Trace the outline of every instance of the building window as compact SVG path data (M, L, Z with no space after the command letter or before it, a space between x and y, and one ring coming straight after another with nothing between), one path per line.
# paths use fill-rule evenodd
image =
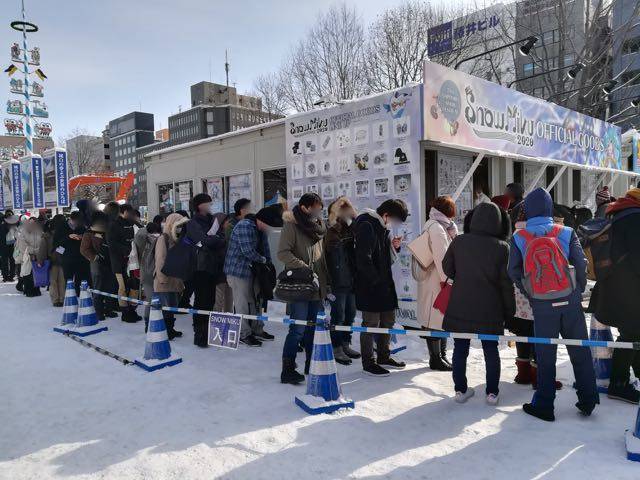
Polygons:
M575 60L574 54L566 54L564 57L564 66L569 66L574 64L574 60Z
M212 124L208 124L207 127L207 135L211 136L214 135L214 128Z
M534 73L534 64L532 63L527 63L523 65L523 74L525 77L532 76Z
M208 111L206 114L206 121L209 122L213 122L213 113L212 111Z

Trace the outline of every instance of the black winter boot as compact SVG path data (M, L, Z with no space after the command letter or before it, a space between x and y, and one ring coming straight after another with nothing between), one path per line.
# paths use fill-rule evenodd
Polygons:
M442 361L447 367L452 369L452 365L449 361L446 356L447 348L447 340L444 338L440 339L439 338L440 346L440 357Z
M629 382L617 381L609 384L607 395L609 398L623 401L629 403L634 404L638 404L640 400L640 391L636 390Z
M431 370L438 371L452 371L452 367L444 363L442 359L441 354L440 339L438 339L427 337L426 340L428 348L429 354L429 366Z
M281 375L281 383L288 384L297 385L305 380L305 376L297 372L295 368L295 360L288 358L283 358L283 363Z
M539 419L550 422L555 421L555 417L553 408L543 408L537 407L530 403L528 403L523 405L524 412Z

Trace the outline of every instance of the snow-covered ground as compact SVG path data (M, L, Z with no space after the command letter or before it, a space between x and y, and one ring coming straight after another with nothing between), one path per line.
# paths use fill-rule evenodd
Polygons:
M344 393L357 402L354 410L331 415L309 416L293 403L293 395L305 388L279 384L281 348L285 334L284 325L269 325L277 340L258 349L241 348L237 351L194 348L189 316L178 316L178 326L186 335L173 343L174 351L183 357L183 364L152 373L117 362L52 331L59 320L60 310L50 307L48 296L28 300L17 293L12 285L1 284L0 289L0 478L10 480L60 478L167 479L341 479L345 478L452 479L614 478L618 480L640 478L640 465L625 460L624 431L634 423L637 407L601 398L602 403L590 419L577 415L575 395L570 386L558 393L555 423L545 423L524 415L519 407L531 397L531 388L513 384L515 351L503 345L500 406L486 406L482 393L463 406L453 403L451 374L432 372L425 366L426 346L418 339L405 339L409 348L399 355L409 367L381 380L363 376L360 366L338 367ZM107 320L109 331L86 339L130 359L144 352L143 325ZM480 393L484 391L484 371L481 349L472 349L468 370L471 385ZM573 380L565 349L559 348L559 377L568 387Z

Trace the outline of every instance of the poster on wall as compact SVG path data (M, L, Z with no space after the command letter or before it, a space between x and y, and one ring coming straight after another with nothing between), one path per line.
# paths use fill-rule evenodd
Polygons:
M458 187L471 167L473 160L472 156L454 155L442 152L438 152L438 196L451 195ZM473 208L473 201L472 182L467 182L466 186L456 201L456 216L455 221L459 226L463 225L464 218L469 211Z
M207 194L212 198L212 210L216 212L225 212L224 196L223 181L223 177L213 177L205 180L205 186Z
M539 159L561 161L588 166L611 169L621 169L621 133L619 127L465 73L427 61L424 66L424 139L473 151L486 150L502 155L520 155Z
M400 198L407 203L410 215L406 222L392 233L403 237L402 248L392 270L400 303L396 318L404 325L417 326L416 305L417 286L411 275L411 256L406 245L420 234L422 213L420 202L420 155L419 142L422 137L421 124L421 85L416 85L337 106L290 116L286 122L287 196L290 206L296 203L305 192L315 192L323 198L325 219L328 205L339 196L348 196L359 211L367 208L376 209L385 199Z
M287 168L278 168L276 169L263 171L263 194L264 206L268 206L274 204L286 202L287 198Z
M252 199L251 174L241 174L239 175L233 175L228 177L228 200L229 198L228 210L232 210L236 201L242 198Z

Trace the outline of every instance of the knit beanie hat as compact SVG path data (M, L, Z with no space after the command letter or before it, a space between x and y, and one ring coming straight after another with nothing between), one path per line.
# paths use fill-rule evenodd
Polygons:
M198 210L199 205L206 203L211 203L212 201L211 197L208 194L204 193L199 193L193 197L193 210L197 212Z
M255 218L272 227L279 228L283 226L282 213L283 215L283 206L280 204L275 204L268 206L261 209L255 214Z
M608 186L604 186L602 189L597 192L596 197L596 205L599 206L611 202L611 195Z

